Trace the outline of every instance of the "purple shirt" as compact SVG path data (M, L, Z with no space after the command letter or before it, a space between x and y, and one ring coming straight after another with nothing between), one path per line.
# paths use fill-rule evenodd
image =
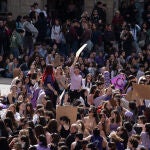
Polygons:
M38 144L39 145L36 145L37 150L50 150L50 148L48 147L43 147Z
M94 103L95 107L99 107L97 106L102 105L103 102L107 96L106 94L98 97L97 97L94 99Z
M143 132L142 131L141 136L142 145L149 149L150 149L150 137L147 132Z
M79 74L80 75L75 75L74 73L74 69L71 65L70 69L70 73L71 83L70 89L73 90L79 90L81 87L82 80L82 76Z

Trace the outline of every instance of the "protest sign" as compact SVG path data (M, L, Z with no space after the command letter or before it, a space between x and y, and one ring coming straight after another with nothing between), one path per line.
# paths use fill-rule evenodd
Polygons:
M129 101L133 100L132 99L132 91L130 91L125 95L125 99Z
M57 106L56 109L56 118L58 122L60 121L60 117L65 116L67 116L70 120L71 125L72 123L76 122L77 116L77 107L74 107L69 105L67 106Z
M76 53L76 58L79 57L79 56L84 49L87 45L88 44L84 44Z
M123 90L125 85L125 82L126 78L124 74L120 74L116 76L111 79L111 83L115 86L115 89L118 89Z
M136 100L137 98L140 99L150 99L150 85L135 84L133 84L132 99L132 100Z

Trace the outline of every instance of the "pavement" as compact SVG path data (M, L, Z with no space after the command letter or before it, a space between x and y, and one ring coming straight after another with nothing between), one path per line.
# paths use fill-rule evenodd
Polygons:
M10 90L10 86L12 79L8 78L6 78L0 77L0 92L2 96L6 96L9 92Z

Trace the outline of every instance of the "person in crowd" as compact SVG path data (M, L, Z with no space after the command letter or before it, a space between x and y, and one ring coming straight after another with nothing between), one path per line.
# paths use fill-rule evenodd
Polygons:
M68 117L66 116L62 116L60 119L60 125L58 129L59 133L60 131L60 135L62 138L66 138L69 134L70 130L70 121Z
M141 134L141 137L142 145L149 149L150 148L149 141L150 139L149 134L149 130L150 124L148 123L146 123L145 126L145 132L144 130Z
M115 35L115 37L116 41L120 42L120 34L122 26L124 21L123 18L118 10L115 12L115 16L113 17L112 24L114 29Z
M47 26L47 22L43 12L40 12L38 18L37 23L36 21L35 26L39 32L37 37L37 41L44 42L45 37L46 39Z
M11 90L7 97L7 103L8 105L11 104L15 103L17 100L17 89L16 85L13 85L11 88Z
M122 124L122 120L120 115L118 111L117 110L113 110L111 113L111 117L108 119L110 119L110 123L109 123L110 125L109 130L110 128L110 132L115 131L117 131L117 128Z
M33 44L35 39L38 35L38 31L33 24L32 24L30 19L32 19L28 17L30 16L25 15L27 16L23 16L23 28L25 29L25 33L23 45L26 52L26 53L30 55L33 50Z
M38 141L39 141L37 145L36 144L36 149L39 150L41 149L46 150L50 150L50 149L46 141L46 139L45 135L42 135L42 134L38 137Z
M70 134L67 136L66 141L66 146L67 144L68 148L71 148L72 141L73 143L75 140L75 136L78 131L78 125L76 124L72 124L70 128Z
M10 32L6 26L4 22L4 19L1 18L0 21L0 35L1 33L0 42L0 53L1 55L5 55L6 58L10 52L9 51L9 33L10 35L9 31Z
M44 88L46 95L49 95L49 98L52 100L54 108L56 106L56 102L58 93L57 91L58 89L58 85L56 81L56 79L54 73L53 67L52 65L48 65L45 70L43 74L42 80L44 84Z
M58 82L59 90L60 90L59 93L63 92L63 90L68 88L67 85L68 87L68 82L66 76L65 76L62 68L61 67L57 67L55 73L57 84Z
M96 111L94 107L92 108L90 108L89 111L88 116L84 117L84 121L83 119L84 122L85 128L90 134L95 127L96 127L98 119L97 120L96 112L94 111Z
M62 39L62 35L63 37L62 33L61 29L62 31L59 19L55 19L55 23L52 27L51 34L51 38L53 43L59 44L63 41L61 41Z
M124 150L123 139L118 136L115 132L111 132L109 136L110 140L110 141L114 142L116 146L116 150Z
M107 5L100 1L96 2L91 13L86 11L78 16L81 2L71 1L67 7L65 1L58 3L58 8L65 6L67 9L60 13L61 11L49 13L49 6L43 11L36 2L31 5L31 10L24 17L20 16L13 16L14 20L12 18L12 14L8 13L7 19L0 17L0 74L6 77L13 78L11 83L9 92L0 95L0 149L19 150L71 150L77 150L81 149L94 150L129 150L150 150L149 138L150 118L149 99L137 95L143 92L143 96L147 96L149 91L144 89L150 86L150 45L149 2L140 0L140 3L144 4L142 17L139 13L141 13L137 6L138 1L130 0L132 1L122 1L119 12L117 6L114 16L111 21L107 16L108 12ZM139 86L143 89L134 94L135 90L135 86ZM77 51L83 44L87 44L85 49ZM69 107L72 111L66 111ZM140 19L135 17L140 15ZM60 113L59 109L64 109Z
M73 63L70 68L70 77L71 81L70 90L70 102L73 102L74 100L79 98L80 96L80 92L81 88L82 84L81 86L82 82L82 76L80 74L80 68L79 64L76 64L78 58L75 58L75 59Z

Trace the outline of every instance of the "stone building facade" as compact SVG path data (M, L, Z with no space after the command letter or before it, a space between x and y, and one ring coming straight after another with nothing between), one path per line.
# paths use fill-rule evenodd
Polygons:
M30 11L30 6L35 2L37 2L39 4L39 8L42 9L43 9L45 4L50 3L53 1L55 2L58 0L1 0L2 5L8 6L7 7L7 12L12 12L14 16L21 15L23 15L28 14L26 13ZM113 15L114 13L115 7L117 6L116 3L120 0L100 0L103 2L107 5L107 22L110 23ZM91 12L92 9L97 0L83 0L84 2L84 10L86 10L90 12ZM1 6L4 12L4 10L5 10L3 6Z

